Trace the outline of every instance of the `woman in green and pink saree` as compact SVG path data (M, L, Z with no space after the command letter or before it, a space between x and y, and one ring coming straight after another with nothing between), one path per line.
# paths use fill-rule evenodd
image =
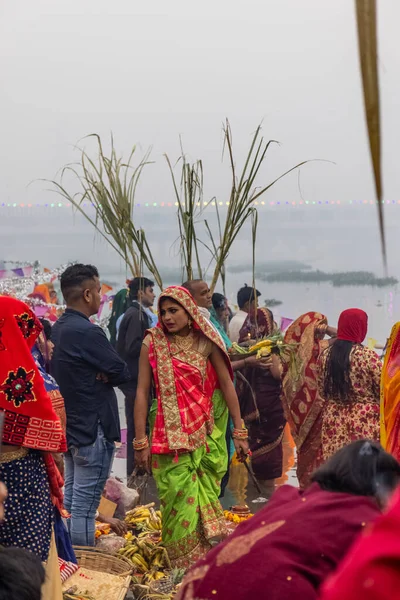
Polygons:
M201 314L191 295L186 289L174 286L165 290L160 296L158 305L159 325L149 331L144 341L139 363L139 379L135 407L136 438L134 442L136 464L152 471L160 497L163 520L162 538L174 565L187 567L205 554L211 548L210 539L226 535L226 528L222 508L218 500L221 480L227 469L227 457L225 435L229 412L234 424L233 438L238 456L245 458L248 453L247 430L243 428L237 396L232 381L230 362L220 336ZM155 390L155 398L150 416L151 443L146 436L147 405L152 383Z

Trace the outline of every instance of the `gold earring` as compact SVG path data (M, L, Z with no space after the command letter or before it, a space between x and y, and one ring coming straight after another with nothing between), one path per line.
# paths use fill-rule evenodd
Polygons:
M190 330L192 327L192 321L189 317L188 322L188 326Z

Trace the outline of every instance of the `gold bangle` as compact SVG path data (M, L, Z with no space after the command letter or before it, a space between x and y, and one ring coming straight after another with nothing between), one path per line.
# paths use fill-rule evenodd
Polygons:
M133 441L133 447L135 451L140 451L148 448L149 446L149 441L147 435L146 437L139 440L136 439L136 437Z
M247 440L248 438L248 431L246 428L238 429L234 428L232 433L232 437L233 439L242 440Z

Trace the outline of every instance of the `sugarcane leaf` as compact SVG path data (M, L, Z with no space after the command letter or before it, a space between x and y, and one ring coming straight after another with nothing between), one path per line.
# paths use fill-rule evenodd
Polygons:
M136 228L133 218L133 212L137 187L144 168L149 162L150 151L148 151L135 167L132 163L135 157L136 147L132 148L127 162L117 155L112 134L110 151L106 155L100 136L94 133L86 137L95 139L97 146L97 155L94 159L85 149L79 149L81 155L79 164L67 165L61 170L61 182L52 181L53 189L69 201L124 260L134 277L142 275L143 264L149 270L158 285L162 288L162 282L143 229ZM70 195L62 183L62 177L67 173L71 173L81 188L78 194ZM95 217L93 218L85 206L86 199L95 208Z
M356 10L359 52L363 89L364 105L368 132L370 152L373 168L376 194L378 202L378 215L382 252L385 268L387 264L387 259L382 194L381 155L380 120L380 109L379 84L377 58L377 19L376 0L356 0Z

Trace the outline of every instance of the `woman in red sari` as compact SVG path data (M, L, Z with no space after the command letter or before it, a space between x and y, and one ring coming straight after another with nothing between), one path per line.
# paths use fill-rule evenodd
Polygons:
M393 600L399 597L400 580L400 491L396 491L388 512L378 519L355 544L340 566L337 572L325 583L319 600Z
M160 295L158 304L159 324L149 331L143 343L139 366L139 378L135 404L135 463L150 470L150 460L161 504L162 516L162 539L175 566L188 567L211 548L210 540L226 535L226 524L219 500L220 482L227 469L227 458L225 437L229 411L234 423L233 438L236 451L241 460L248 454L247 430L243 429L238 401L233 383L230 362L220 335L200 312L190 293L184 288L173 286L168 288ZM152 382L155 389L155 398L150 416L151 426L151 447L146 435L146 421L148 410L148 401Z
M0 526L0 545L25 548L36 554L44 561L48 559L53 523L53 505L62 510L62 479L56 466L52 454L66 451L66 442L61 423L54 410L43 380L31 352L32 347L42 330L42 326L30 308L22 302L10 297L0 296L0 410L4 411L3 445L0 460L0 479L7 486L8 496L5 505L6 518Z
M270 600L317 600L320 586L334 570L361 531L381 514L381 506L400 481L400 465L392 456L384 452L378 444L362 440L354 443L340 451L314 474L312 485L304 492L286 485L278 489L265 507L253 517L241 524L229 538L217 546L186 575L176 600L214 600L247 600L251 598L266 598ZM377 486L377 481L385 481L385 486ZM354 595L354 600L362 599L363 595Z
M312 473L323 463L321 438L322 424L322 409L324 402L318 391L317 376L317 363L320 353L329 346L329 341L324 339L325 335L336 336L336 330L328 326L326 317L318 312L310 312L301 316L290 325L285 335L285 343L298 345L297 353L299 368L298 378L294 379L291 373L287 370L283 379L283 386L282 401L286 417L290 425L291 431L296 444L297 452L297 475L300 487L304 490L309 484Z

